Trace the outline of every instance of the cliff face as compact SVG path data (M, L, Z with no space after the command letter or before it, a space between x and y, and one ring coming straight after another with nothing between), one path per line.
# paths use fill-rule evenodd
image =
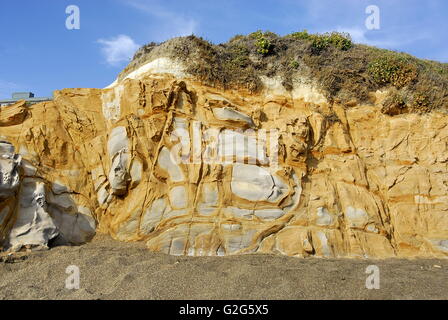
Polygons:
M344 106L328 102L311 81L295 78L293 90L285 91L277 79L264 77L265 90L254 95L242 89L223 91L203 85L182 73L182 66L171 60L162 58L143 67L105 89L67 89L55 92L55 100L27 107L20 103L0 109L0 220L0 238L5 248L17 249L27 245L43 247L57 243L79 244L90 240L96 232L108 233L122 241L145 241L149 249L176 255L225 255L257 252L282 254L291 256L348 257L447 257L448 250L448 114L437 112L389 116L382 113L380 108L386 93L378 91L374 95L375 104Z

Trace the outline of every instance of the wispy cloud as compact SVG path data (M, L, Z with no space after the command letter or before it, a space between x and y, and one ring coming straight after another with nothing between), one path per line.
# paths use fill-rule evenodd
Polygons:
M150 5L147 1L141 0L127 0L122 2L144 13L149 15L158 20L160 27L151 34L156 41L161 41L173 37L190 35L197 31L198 23L194 18L186 16L185 14L169 10L155 1L151 1Z
M130 37L122 34L115 37L108 39L100 39L96 41L103 46L102 47L101 50L106 60L106 63L112 66L117 66L124 62L128 62L133 56L135 52L140 46Z
M394 49L398 49L416 42L427 39L428 37L425 33L419 32L414 33L412 37L407 37L403 34L401 30L388 30L388 32L376 31L371 31L366 28L358 27L337 27L335 31L342 32L346 32L350 34L352 39L355 43L360 43L383 48Z
M435 2L431 2L434 8L429 9L428 3L419 4L418 0L408 0L415 5L408 4L404 7L399 1L381 0L377 0L373 2L368 0L342 0L338 1L330 0L308 1L286 0L281 0L293 8L295 7L305 13L300 21L301 25L313 32L322 32L333 31L346 32L350 33L354 42L390 49L407 51L411 48L417 47L435 37L434 32L442 28L435 27L437 22L433 21L429 24L423 20L424 18L420 11L424 8L426 11L424 17L433 16L442 9L434 7ZM366 20L371 14L365 11L367 7L373 4L378 5L381 24L379 30L370 30L365 26ZM428 32L430 24L432 27L431 33ZM294 13L295 9L290 11Z
M11 98L11 94L16 91L20 91L25 90L25 87L24 86L13 82L2 80L0 78L0 99L7 99Z
M337 27L336 31L349 33L354 43L358 43L381 47L388 48L397 47L403 44L402 40L386 38L379 40L371 39L368 35L370 31L366 28L354 27Z

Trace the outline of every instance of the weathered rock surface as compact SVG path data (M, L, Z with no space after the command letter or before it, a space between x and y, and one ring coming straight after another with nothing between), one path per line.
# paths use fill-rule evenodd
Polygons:
M448 115L437 112L388 116L381 113L382 93L376 92L376 105L360 105L348 108L328 103L316 88L299 81L291 93L286 92L272 79L266 79L266 89L256 96L244 90L222 91L205 86L191 78L180 78L178 65L174 76L160 71L153 65L104 89L67 89L55 92L55 100L28 107L19 104L0 108L0 145L0 238L4 247L16 249L26 245L47 247L50 241L78 244L89 240L96 231L111 234L114 238L125 241L145 241L149 249L176 255L223 255L259 252L294 256L345 257L448 257Z

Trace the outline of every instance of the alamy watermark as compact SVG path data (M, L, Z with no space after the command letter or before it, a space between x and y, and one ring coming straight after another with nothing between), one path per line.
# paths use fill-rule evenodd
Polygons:
M380 10L378 6L374 5L370 5L366 7L365 12L365 13L369 15L366 19L365 21L365 25L368 30L379 30L380 28Z
M380 289L380 271L378 266L374 265L370 265L366 268L365 273L370 275L366 278L365 285L367 289Z
M72 290L76 290L80 289L80 270L78 266L75 265L71 265L66 268L66 274L69 274L65 281L65 285L66 289Z
M71 5L67 6L65 11L69 16L66 18L65 25L68 30L79 30L80 28L80 10L78 6L74 5Z

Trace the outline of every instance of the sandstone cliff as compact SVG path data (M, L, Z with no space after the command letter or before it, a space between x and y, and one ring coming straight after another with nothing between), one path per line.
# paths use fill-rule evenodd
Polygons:
M96 232L108 233L114 238L125 241L145 241L149 249L176 255L225 255L260 252L298 256L374 258L393 257L446 257L448 253L448 115L442 110L420 113L407 113L391 116L382 112L390 89L371 91L371 103L356 102L349 105L330 100L312 78L295 76L289 89L277 77L261 76L262 88L255 93L249 88L222 89L207 85L191 74L181 61L171 57L159 57L128 72L106 89L66 89L54 92L54 100L27 107L23 102L0 108L0 240L4 248L17 250L24 246L45 247L60 243L80 244L90 240Z

